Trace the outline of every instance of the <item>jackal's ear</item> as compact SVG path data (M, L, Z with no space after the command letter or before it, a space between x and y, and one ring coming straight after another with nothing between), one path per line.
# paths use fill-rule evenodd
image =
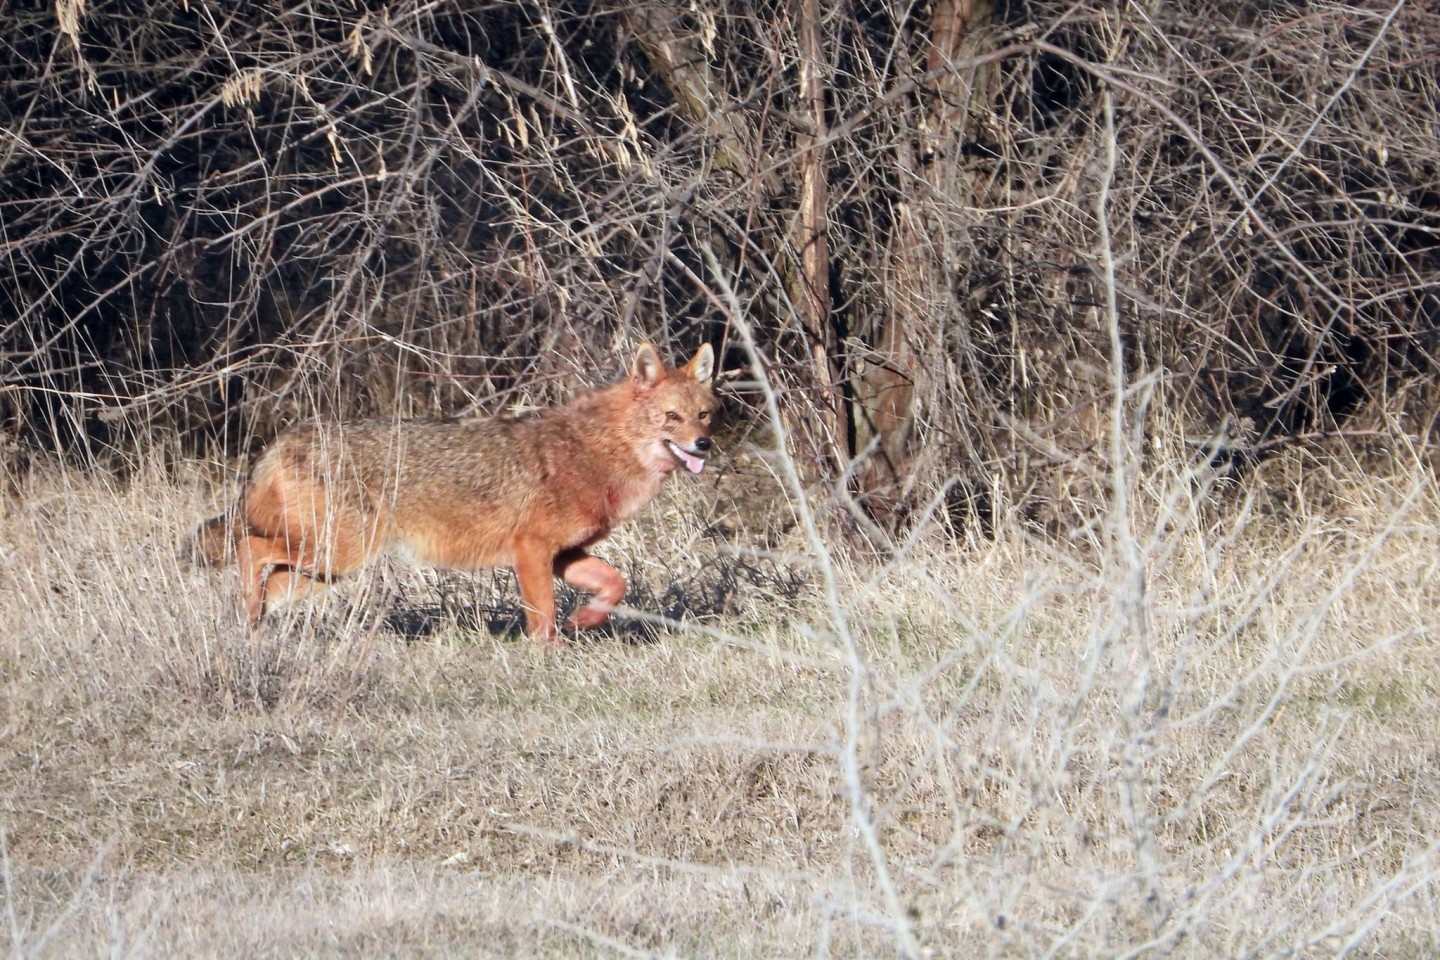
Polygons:
M713 349L709 343L704 343L682 370L699 383L705 383L712 378L714 370L714 354Z
M638 348L633 362L630 375L632 380L641 385L648 386L654 385L664 378L666 374L665 366L654 346L646 341Z

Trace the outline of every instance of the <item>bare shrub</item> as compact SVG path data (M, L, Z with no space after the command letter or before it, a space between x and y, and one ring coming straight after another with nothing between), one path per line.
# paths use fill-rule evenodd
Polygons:
M181 427L192 451L218 439L232 451L312 413L445 413L552 395L551 381L610 367L615 350L645 335L684 346L731 336L703 270L701 249L714 246L745 304L807 472L858 503L854 521L880 542L939 494L958 517L1020 513L1065 521L1096 507L1092 478L1105 472L1094 413L1109 404L1093 203L1102 146L1100 92L1114 96L1118 165L1110 187L1120 330L1131 372L1157 389L1152 404L1203 453L1242 462L1347 429L1383 450L1399 438L1428 442L1433 372L1436 91L1427 69L1440 29L1426 5L1301 3L1147 8L1060 3L1011 8L942 0L929 11L743 4L674 11L663 5L321 6L263 13L95 3L67 10L59 46L48 9L9 9L0 84L12 135L0 156L7 185L3 222L10 320L1 328L7 416L32 443L94 453L130 447L159 423Z

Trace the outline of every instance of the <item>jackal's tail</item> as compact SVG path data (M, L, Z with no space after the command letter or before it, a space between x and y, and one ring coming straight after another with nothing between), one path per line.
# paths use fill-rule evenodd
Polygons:
M203 566L219 566L233 560L235 554L237 519L232 513L225 513L202 522L188 542L188 549L193 562Z

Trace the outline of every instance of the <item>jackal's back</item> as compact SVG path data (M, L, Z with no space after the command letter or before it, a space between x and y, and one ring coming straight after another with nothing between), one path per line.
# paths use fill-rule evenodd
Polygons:
M473 419L421 421L358 421L300 426L281 434L256 463L245 498L245 524L251 531L274 537L339 544L368 556L394 549L443 566L468 566L506 562L507 545L528 513L538 478L525 452L525 434L535 428L524 420Z

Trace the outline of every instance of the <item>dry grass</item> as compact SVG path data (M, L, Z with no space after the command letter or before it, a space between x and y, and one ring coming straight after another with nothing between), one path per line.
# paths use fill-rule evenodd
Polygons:
M1365 474L1344 460L1276 463L1244 485L1161 467L1132 485L1132 531L1145 576L1140 593L1113 560L1115 531L1102 525L1057 548L1008 525L994 541L919 539L893 564L834 567L839 605L827 604L815 546L793 532L754 530L755 459L736 475L675 487L606 551L642 583L631 603L688 617L687 628L619 630L550 657L502 627L515 602L508 578L438 578L395 566L248 638L232 616L233 576L201 572L176 555L176 540L215 505L213 483L152 472L122 485L62 471L32 473L0 522L0 823L3 827L3 910L13 957L399 955L1003 956L1429 955L1440 945L1435 622L1440 496L1423 470ZM774 549L761 558L741 548L765 538Z

